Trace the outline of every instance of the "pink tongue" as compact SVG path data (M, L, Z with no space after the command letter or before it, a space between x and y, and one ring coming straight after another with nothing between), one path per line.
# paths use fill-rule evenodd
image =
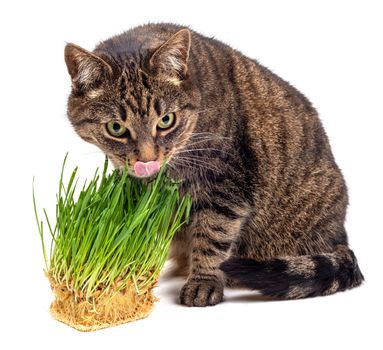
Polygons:
M160 163L157 161L153 161L145 162L137 161L134 166L134 171L136 175L141 177L145 176L149 176L159 171L160 169Z

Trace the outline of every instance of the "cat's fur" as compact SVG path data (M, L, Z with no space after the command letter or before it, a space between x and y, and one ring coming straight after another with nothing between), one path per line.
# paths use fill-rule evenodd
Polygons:
M138 27L100 43L92 53L70 43L65 50L65 59L73 82L68 104L68 115L75 129L82 138L100 147L119 168L128 160L131 166L138 160L168 162L168 174L174 178L183 180L182 189L191 193L194 202L191 223L175 237L171 247L172 257L187 274L187 281L180 293L180 303L191 306L215 305L222 300L225 283L260 290L264 295L281 298L300 298L333 293L360 285L363 279L354 254L348 247L344 223L348 199L346 185L332 154L329 143L316 111L304 95L254 60L220 42L179 26L168 24L151 24ZM115 119L127 126L129 133L122 139L114 138L107 134L105 123ZM176 113L176 126L169 131L156 131L156 124L159 118L170 112Z

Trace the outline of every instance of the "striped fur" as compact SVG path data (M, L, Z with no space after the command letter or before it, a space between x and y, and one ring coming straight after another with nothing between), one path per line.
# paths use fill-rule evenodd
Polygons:
M363 280L363 276L358 266L354 253L345 246L338 246L334 252L314 255L309 255L293 257L282 257L271 260L263 261L257 261L252 259L233 257L222 263L220 267L225 273L227 277L248 288L259 290L264 295L278 298L289 299L294 299L333 294L333 293L355 287L361 284Z
M348 200L346 184L332 154L329 142L316 111L303 94L254 60L220 42L179 26L170 24L150 24L135 28L100 43L92 53L72 44L67 44L65 58L72 81L72 92L68 101L68 116L78 134L104 151L117 167L123 166L127 160L132 168L135 162L155 160L168 163L168 175L181 182L182 191L189 191L194 199L190 225L176 235L171 248L171 255L180 270L188 276L180 295L181 303L190 306L204 306L217 304L223 299L224 282L241 284L278 298L296 298L329 294L361 284L362 277L353 254L349 249L344 223ZM111 120L121 122L128 130L123 138L109 136L104 125ZM156 124L160 118L170 112L175 112L176 122L170 130L158 130Z

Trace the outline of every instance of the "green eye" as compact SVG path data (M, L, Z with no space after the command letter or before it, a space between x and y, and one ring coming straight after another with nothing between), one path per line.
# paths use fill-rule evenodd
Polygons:
M175 115L174 113L170 113L162 117L159 121L157 125L159 129L167 129L174 125L175 119Z
M123 136L126 132L127 130L128 129L119 123L114 121L111 121L107 123L107 129L108 131L112 136L119 137Z

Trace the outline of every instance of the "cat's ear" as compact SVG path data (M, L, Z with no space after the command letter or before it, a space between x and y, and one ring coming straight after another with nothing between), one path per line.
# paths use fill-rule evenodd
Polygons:
M189 55L191 40L191 35L189 29L182 29L176 33L156 50L150 59L149 63L151 72L156 75L159 75L168 80L176 84L187 78L188 68L187 63Z
M82 90L90 87L112 72L110 65L101 58L94 54L76 45L70 43L65 46L65 60L67 68L72 80L72 84L73 88Z

